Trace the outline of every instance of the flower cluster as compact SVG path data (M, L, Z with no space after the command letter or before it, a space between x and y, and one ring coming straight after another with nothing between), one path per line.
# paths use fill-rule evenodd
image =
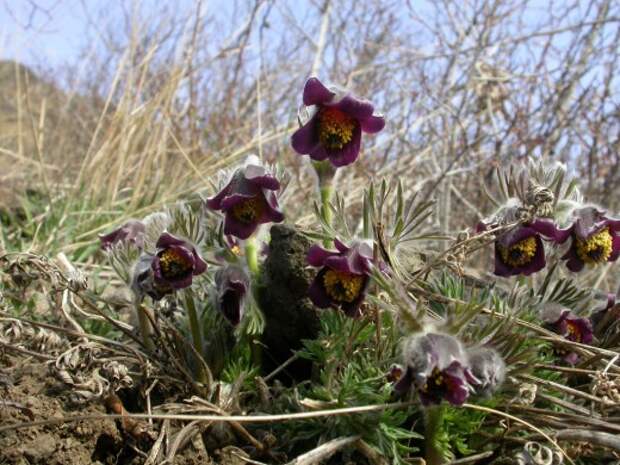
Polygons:
M422 403L426 405L438 404L445 400L453 405L462 405L472 393L483 396L489 396L498 389L505 376L505 363L495 350L487 347L479 347L466 350L461 342L453 336L440 333L425 333L414 335L405 340L403 347L404 371L393 387L397 393L403 395L413 388L418 394Z
M536 219L518 225L498 236L495 241L495 274L499 276L530 275L543 269L546 265L545 253L543 240L559 246L570 240L568 249L561 259L566 261L567 268L574 272L580 272L586 265L595 265L616 260L620 254L620 238L617 234L620 229L620 220L607 217L604 212L594 207L583 207L572 211L572 223L567 229L561 229L548 219ZM503 223L517 222L519 207L507 208L502 218ZM476 229L480 232L499 225L498 221L488 223L480 223Z

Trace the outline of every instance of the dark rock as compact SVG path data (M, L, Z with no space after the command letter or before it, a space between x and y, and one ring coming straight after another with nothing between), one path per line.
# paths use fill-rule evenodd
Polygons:
M293 227L285 225L274 225L271 229L271 239L268 256L263 265L261 288L259 294L259 303L266 319L266 327L261 339L266 348L262 356L263 372L268 374L292 356L295 350L301 349L303 339L313 339L317 337L320 328L319 317L320 310L313 305L307 296L308 288L316 272L307 265L306 258L308 250L313 243ZM311 362L304 360L296 360L287 367L279 378L283 381L309 379L311 371Z

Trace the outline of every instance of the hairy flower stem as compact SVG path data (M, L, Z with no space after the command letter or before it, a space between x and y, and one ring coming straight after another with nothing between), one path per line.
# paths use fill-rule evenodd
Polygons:
M190 292L185 292L185 300L189 323L191 333L194 347L200 356L204 356L204 348L199 320L195 304L193 297ZM207 383L207 376L201 361L196 359L195 364L195 375L198 382L205 384Z
M333 218L332 212L330 204L333 194L334 185L336 178L336 169L332 166L330 162L326 160L327 161L313 162L312 165L317 175L321 201L321 214L325 223L331 227ZM332 246L331 241L325 239L324 246L330 248Z
M142 306L141 302L135 300L135 306L140 330L140 334L142 338L145 348L149 351L153 351L155 347L153 342L151 338L152 330L151 324L147 315L146 316L147 309Z
M433 406L426 409L424 413L425 428L424 432L425 442L425 460L428 465L441 465L445 463L443 451L440 446L440 435L442 431L443 415L445 409L441 406Z
M259 274L258 249L257 243L255 237L251 237L246 240L245 247L245 252L246 260L248 267L249 271L253 278Z
M330 202L332 197L333 191L333 187L331 183L320 186L321 204L321 212L326 223L331 226L333 217L332 216L332 211L330 207Z
M258 281L260 272L258 258L258 248L256 238L253 236L246 240L245 245L245 252L246 260L250 274L252 283L256 283ZM250 350L252 359L256 366L260 366L262 362L262 353L261 346L257 338L252 336L250 339ZM252 293L258 286L251 286Z

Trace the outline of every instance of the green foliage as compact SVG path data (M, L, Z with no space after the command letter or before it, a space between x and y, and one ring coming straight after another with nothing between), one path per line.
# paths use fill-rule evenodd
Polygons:
M313 361L319 369L318 378L312 383L298 386L299 395L326 402L332 408L360 405L379 405L393 401L393 388L385 376L397 353L397 341L392 331L384 330L379 334L375 323L367 319L353 320L338 311L327 311L322 314L320 336L315 340L305 341L304 347L299 353L302 357ZM394 463L405 463L404 457L418 449L411 445L412 440L422 438L419 434L404 426L417 411L413 408L403 409L387 409L378 413L358 415L329 417L303 426L304 431L289 431L285 432L295 444L298 432L300 440L307 440L314 437L326 440L344 435L359 434L373 447L392 459ZM382 319L382 326L392 324L386 312Z

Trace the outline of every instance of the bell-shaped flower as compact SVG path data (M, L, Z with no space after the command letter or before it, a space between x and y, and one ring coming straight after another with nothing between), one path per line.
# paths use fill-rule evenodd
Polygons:
M330 307L341 308L349 317L360 317L360 306L364 300L371 270L373 263L373 250L366 242L355 242L350 248L339 240L335 240L336 251L326 250L317 245L311 246L307 257L308 263L312 266L320 268L308 291L308 295L314 304L321 309Z
M562 258L566 263L570 271L577 272L581 271L586 264L593 265L615 261L620 254L620 238L617 234L620 229L620 220L605 216L605 212L594 207L588 206L573 211L573 224L567 229L562 231L561 243L571 238L570 248Z
M173 292L173 289L167 285L159 285L155 282L152 264L155 255L144 253L139 258L133 268L131 284L131 288L138 301L142 301L145 295L149 296L154 300L160 300L165 296Z
M189 242L180 238L176 237L169 233L164 232L157 241L156 246L157 249L151 264L154 280L157 286L161 288L169 288L176 290L188 287L192 284L193 277L201 274L207 269L207 264L198 253L195 246Z
M215 275L216 293L217 291L216 303L216 307L233 326L239 325L244 313L244 306L250 284L250 280L248 275L241 267L234 265L229 265L218 270Z
M586 344L592 343L593 338L593 330L591 321L587 318L579 317L573 314L570 310L563 308L559 304L549 303L544 308L541 316L547 327L552 331L562 336L569 341ZM578 354L567 350L563 348L556 348L555 351L564 361L572 365L576 364L579 359Z
M506 366L504 361L496 350L488 347L478 347L467 350L472 375L476 380L472 383L475 393L484 397L489 397L496 391L503 382L506 374Z
M450 335L438 333L424 333L410 336L403 345L403 355L405 368L405 373L395 385L396 392L403 395L413 387L417 392L424 405L439 404L443 399L454 405L462 405L467 399L471 390L471 386L476 380L470 371L467 353L459 340Z
M349 94L327 87L316 78L312 77L306 81L303 93L303 102L305 106L312 107L314 113L306 123L293 134L291 141L295 151L303 155L308 154L313 160L320 161L327 159L335 166L340 167L353 163L358 157L361 146L361 133L376 133L382 130L386 123L382 116L374 115L374 106L368 101L359 99Z
M260 224L273 222L278 223L284 221L284 215L279 209L277 198L275 192L280 189L280 182L260 165L249 164L234 173L229 183L215 196L207 200L206 204L210 209L223 212L225 216L224 223L224 234L231 235L241 239L247 239L254 233Z
M142 221L136 220L129 220L123 225L109 233L104 235L100 235L99 237L102 249L107 250L117 243L124 242L130 243L134 245L139 249L144 248L144 240L146 229L145 225Z

